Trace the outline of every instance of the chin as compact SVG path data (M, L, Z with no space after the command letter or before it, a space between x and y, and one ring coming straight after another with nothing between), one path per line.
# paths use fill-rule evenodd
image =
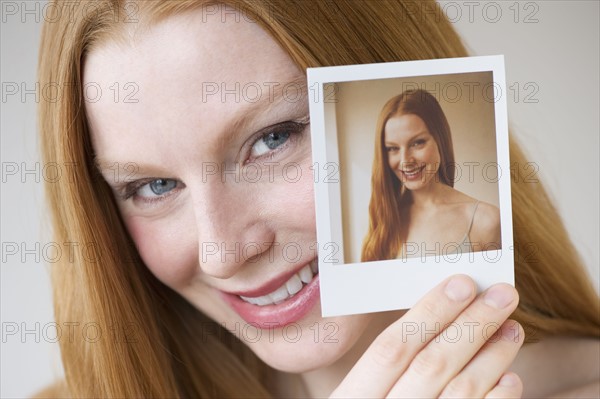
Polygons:
M417 191L424 188L429 186L431 182L430 180L427 180L423 181L404 181L402 182L405 188L411 191Z
M332 365L344 355L350 347L340 342L336 344L314 343L309 338L308 342L300 341L296 343L274 342L262 347L257 347L249 346L259 358L271 367L282 372L298 374L311 371Z
M370 339L364 333L372 323L374 314L370 314L322 318L320 300L300 319L283 327L267 329L261 328L255 323L248 323L212 290L202 290L195 288L185 295L189 301L219 324L225 327L253 351L258 357L272 368L289 373L302 373L329 366L340 360L353 349L361 349L357 343Z
M263 361L271 367L280 371L290 373L303 373L332 365L341 359L353 349L368 325L368 315L358 315L332 318L311 317L293 326L271 330L263 330L263 339L256 342L246 342L249 348Z

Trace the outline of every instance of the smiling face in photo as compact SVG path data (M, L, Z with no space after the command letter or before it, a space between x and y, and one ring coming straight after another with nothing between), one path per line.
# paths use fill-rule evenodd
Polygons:
M406 114L398 116L392 116L385 125L384 144L388 159L388 164L394 173L407 189L414 191L426 187L436 177L440 164L440 156L438 146L434 138L429 131L425 123L419 116L412 114Z
M321 319L320 308L308 102L306 95L306 77L279 45L256 24L247 21L223 23L217 16L208 19L198 10L167 18L147 31L136 32L123 42L108 41L94 48L85 60L84 81L110 86L112 82L134 82L139 89L136 103L116 102L109 96L86 106L97 164L115 195L124 222L146 266L164 283L248 344L255 353L273 367L296 373L330 364L350 350L368 326L371 315ZM324 341L328 321L334 329L333 343ZM123 169L116 174L114 164Z

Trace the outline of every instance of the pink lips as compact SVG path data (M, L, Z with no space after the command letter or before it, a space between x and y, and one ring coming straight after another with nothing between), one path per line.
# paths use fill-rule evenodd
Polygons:
M255 289L242 292L230 292L218 291L227 304L247 322L263 329L267 329L280 328L284 326L295 322L303 318L315 305L319 299L320 294L319 279L319 274L315 275L312 280L294 295L281 303L262 306L254 305L243 300L238 296L256 297L265 295L275 290L286 282L293 274L298 272L302 267L306 266L306 263L300 267L272 280L260 287Z

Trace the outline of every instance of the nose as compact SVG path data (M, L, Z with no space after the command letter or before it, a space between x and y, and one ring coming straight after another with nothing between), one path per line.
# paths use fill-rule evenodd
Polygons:
M254 207L253 200L256 196L249 185L224 182L218 179L201 182L194 188L192 193L198 238L199 264L203 272L215 278L226 279L235 275L244 264L253 262L273 245L274 239L274 233L262 216L257 203Z
M403 169L407 166L409 166L415 163L415 160L411 150L405 147L401 147L399 151L400 168Z

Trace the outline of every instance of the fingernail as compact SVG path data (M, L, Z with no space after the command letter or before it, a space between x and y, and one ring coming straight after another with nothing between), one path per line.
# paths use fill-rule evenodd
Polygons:
M470 281L466 277L462 276L456 276L451 279L447 284L445 290L445 294L452 300L458 302L462 302L466 300L471 296L473 291L473 287Z
M513 292L508 286L502 285L498 285L490 288L486 293L484 297L484 302L488 305L497 309L502 309L506 307L512 303L514 296Z
M502 334L505 340L510 341L512 341L516 343L519 342L521 333L520 327L518 323L515 323L509 326L503 327Z
M515 374L509 373L508 374L504 374L501 378L498 383L498 385L506 387L513 387L517 385L518 384L518 380Z

